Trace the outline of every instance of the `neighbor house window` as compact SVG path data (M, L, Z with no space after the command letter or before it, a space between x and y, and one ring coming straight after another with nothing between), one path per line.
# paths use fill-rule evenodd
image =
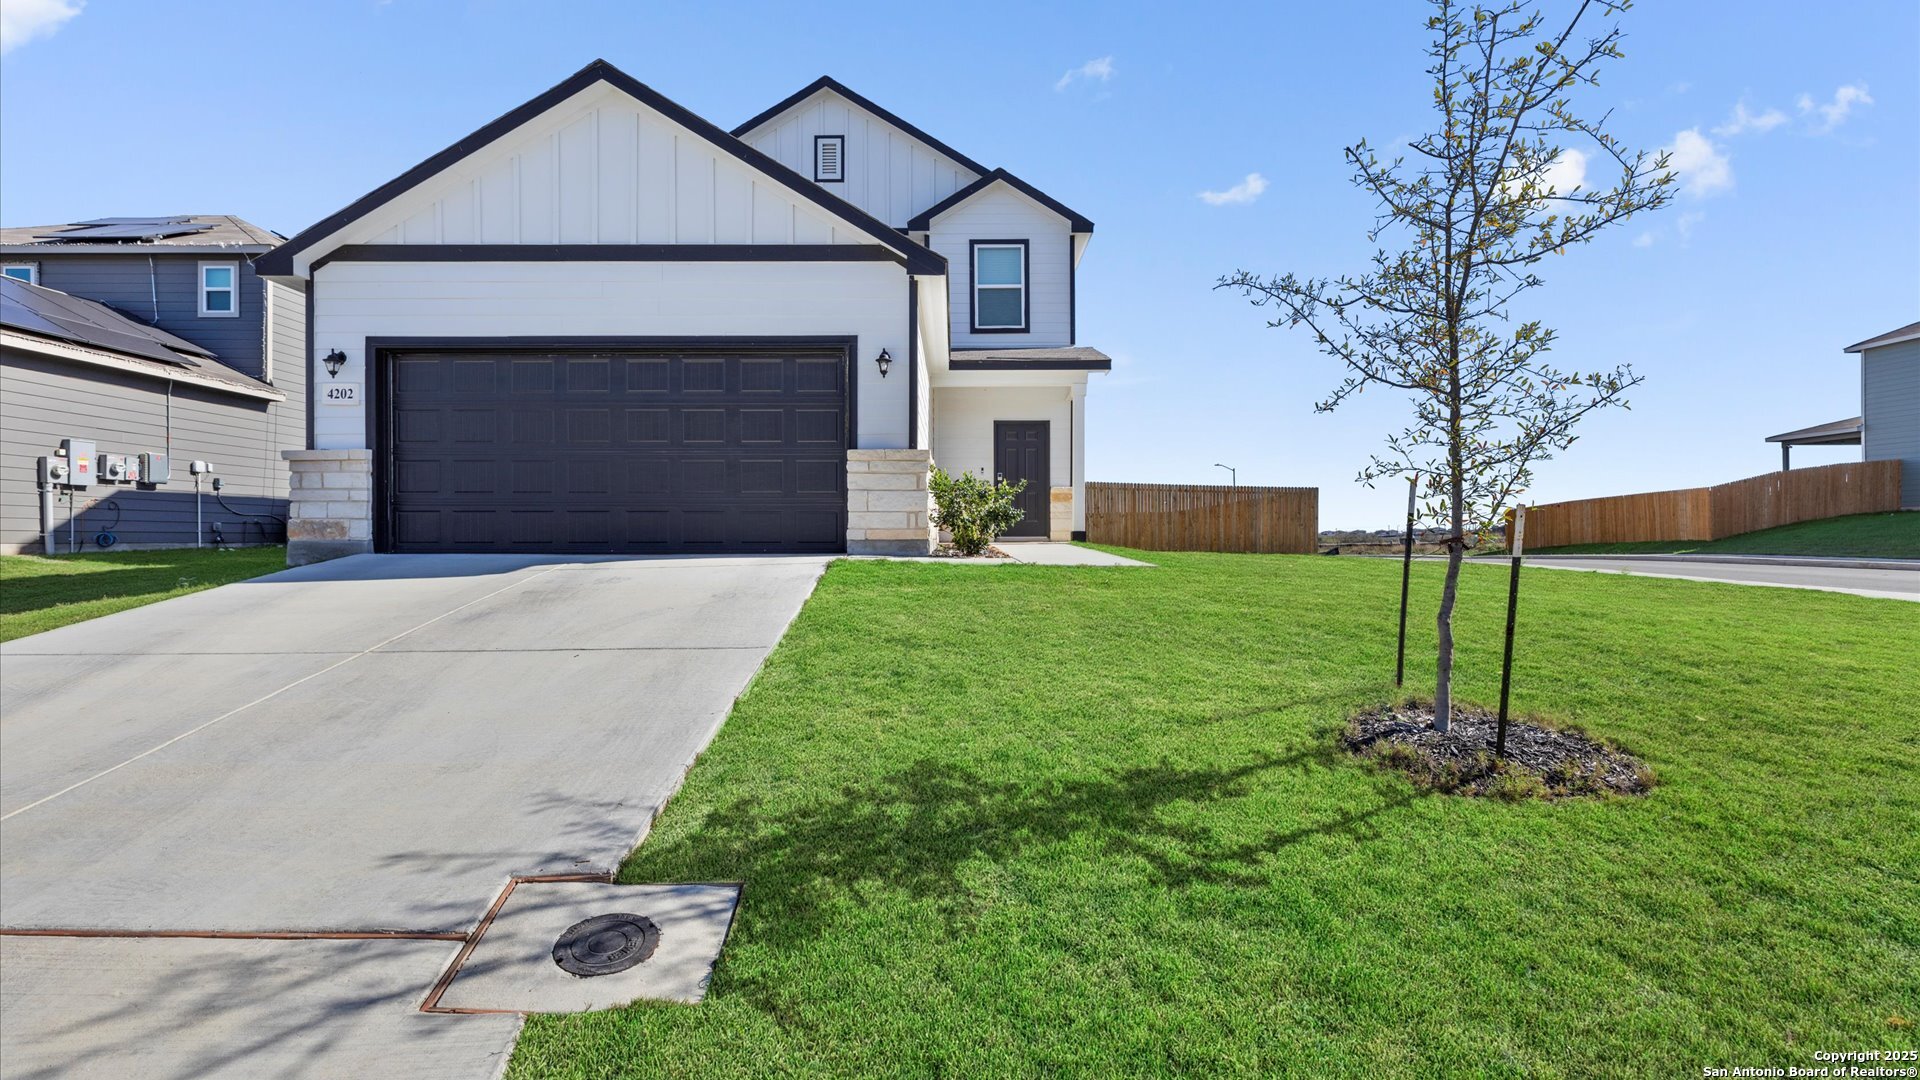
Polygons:
M845 136L815 136L814 180L818 182L840 182L844 180Z
M224 263L204 262L199 265L200 282L199 293L199 315L205 317L233 317L238 315L238 272L237 263Z
M978 331L1018 332L1026 330L1028 318L1027 269L1027 243L1023 241L973 241L972 248L973 289L973 330Z
M30 263L17 263L15 264L7 264L0 268L0 275L31 284L37 284L37 265Z

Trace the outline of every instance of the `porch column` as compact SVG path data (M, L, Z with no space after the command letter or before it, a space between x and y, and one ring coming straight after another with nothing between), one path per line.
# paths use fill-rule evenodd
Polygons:
M1085 451L1086 417L1085 404L1087 387L1083 382L1069 387L1071 425L1072 429L1070 483L1072 495L1071 517L1069 527L1071 539L1086 540Z
M298 566L372 551L371 451L367 449L282 450L290 471L290 497L287 526L287 565Z
M847 488L848 506L847 553L854 555L930 555L936 542L931 519L932 505L928 482L932 464L932 450L922 449L859 449L847 451Z

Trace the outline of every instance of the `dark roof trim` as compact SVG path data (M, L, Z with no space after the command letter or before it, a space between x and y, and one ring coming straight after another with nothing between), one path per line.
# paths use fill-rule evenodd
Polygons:
M1846 419L1813 426L1767 437L1764 441L1797 445L1859 445L1863 429L1863 417L1854 417Z
M954 371L1010 371L1033 370L1066 370L1107 371L1112 369L1110 359L1094 360L1035 360L1029 361L989 359L978 360L950 359L949 368Z
M1094 224L1082 215L1002 169L994 169L976 181L961 189L915 216L909 221L907 228L913 230L929 230L934 219L978 194L996 182L1002 182L1068 220L1072 231L1078 233L1090 233L1094 231Z
M1843 351L1849 353L1861 352L1871 348L1900 343L1911 340L1920 339L1920 320L1897 329L1865 340L1846 347Z
M731 135L741 137L822 90L830 90L979 175L989 172L988 168L830 77L823 76L732 130Z
M333 262L584 262L607 261L632 262L850 262L889 261L913 266L910 260L899 252L876 245L774 245L694 244L672 245L424 245L388 244L380 245L342 245L313 262L313 270ZM944 273L944 264L936 269L913 272Z
M688 129L753 168L763 172L834 217L852 225L905 256L910 270L916 273L945 273L945 259L811 182L604 61L597 59L564 81L473 132L253 261L258 273L275 277L293 274L293 256L464 159L475 154L533 118L602 80Z

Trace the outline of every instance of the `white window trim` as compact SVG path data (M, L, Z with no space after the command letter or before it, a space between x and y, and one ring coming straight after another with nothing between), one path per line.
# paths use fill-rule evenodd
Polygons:
M204 318L237 318L240 314L240 275L238 262L216 260L212 261L200 261L198 265L196 287L198 315ZM227 290L209 289L206 283L206 271L211 268L225 268L231 270L231 288ZM206 301L209 291L230 291L232 295L231 309L226 311L214 311L208 309Z
M971 285L974 291L970 329L976 332L1022 332L1028 330L1028 301L1026 293L1030 273L1027 245L1022 243L1000 242L978 242L971 246L973 264L970 270ZM980 253L988 250L1014 250L1020 253L1020 283L1016 285L979 283L978 261ZM980 293L985 290L1014 291L1020 295L1019 323L986 325L980 322Z
M0 270L9 271L23 268L29 272L29 277L25 280L30 284L38 285L38 264L31 262L10 262L0 265ZM18 280L17 276L10 273L5 276L14 277Z

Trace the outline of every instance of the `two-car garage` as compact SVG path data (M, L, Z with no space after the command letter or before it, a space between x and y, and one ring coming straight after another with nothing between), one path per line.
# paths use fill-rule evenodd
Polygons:
M636 554L678 552L832 552L845 546L845 449L852 420L847 342L686 342L625 344L384 346L374 352L375 547L398 552L531 552Z

